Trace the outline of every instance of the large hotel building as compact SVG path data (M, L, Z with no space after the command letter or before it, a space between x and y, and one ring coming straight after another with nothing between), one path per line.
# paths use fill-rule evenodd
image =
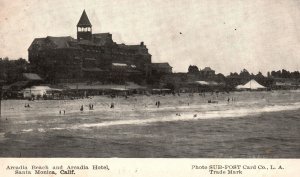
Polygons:
M28 57L33 70L50 82L75 82L87 80L96 80L106 82L116 82L120 83L128 80L138 82L144 80L152 74L157 72L172 73L172 67L167 63L151 63L151 57L145 44L141 42L137 45L132 45L118 44L114 42L110 33L92 33L92 25L85 11L84 10L77 25L77 39L72 38L71 36L57 37L48 36L44 38L35 38L28 50Z

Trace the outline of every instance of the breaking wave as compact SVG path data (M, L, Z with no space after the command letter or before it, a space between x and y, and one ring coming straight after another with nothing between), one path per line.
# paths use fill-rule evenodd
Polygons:
M300 103L292 103L294 104L282 105L275 105L267 106L259 108L249 107L251 108L242 108L226 110L218 111L209 111L205 112L201 111L192 113L187 113L183 114L180 116L174 115L166 117L154 118L146 119L124 120L110 121L98 123L89 123L77 125L70 127L70 129L79 129L86 128L101 127L105 127L121 125L138 125L155 123L160 122L183 121L189 121L203 119L209 119L230 118L241 117L258 115L259 114L263 113L274 112L294 110L300 109Z

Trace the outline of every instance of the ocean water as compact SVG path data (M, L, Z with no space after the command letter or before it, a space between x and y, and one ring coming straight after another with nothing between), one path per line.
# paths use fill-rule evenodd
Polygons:
M300 91L274 91L272 92L241 92L213 94L207 92L205 95L193 94L170 95L132 96L127 99L120 97L114 99L104 96L94 97L90 99L72 100L38 100L34 101L18 100L3 100L2 105L2 116L0 120L0 157L97 157L166 158L170 157L181 158L270 158L300 158ZM94 110L87 109L89 104L94 104ZM154 103L159 100L161 105L158 109ZM214 100L218 102L210 104L206 100ZM79 110L81 105L85 106L83 112ZM30 103L30 108L25 108L24 105ZM113 101L115 108L109 108ZM67 114L62 114L64 109Z

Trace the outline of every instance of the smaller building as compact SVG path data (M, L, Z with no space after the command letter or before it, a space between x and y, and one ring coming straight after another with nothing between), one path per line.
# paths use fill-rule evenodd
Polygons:
M45 95L47 90L50 89L48 86L32 86L32 87L24 89L22 92L23 92L23 97L26 98L39 97L43 97L41 96Z
M286 79L280 78L282 79L275 78L274 81L273 85L271 87L274 89L285 89L283 90L298 89L300 86L300 80L294 79Z
M205 68L199 71L200 77L205 77L210 78L215 76L215 71L213 70L209 67L205 67Z
M166 63L152 63L151 66L151 74L168 74L172 73L172 67L168 64L170 63L164 62Z
M56 92L62 92L62 89L59 89L51 88L48 86L33 86L28 88L27 88L23 90L22 89L23 97L24 98L31 98L29 99L35 98L33 99L45 98L53 96L53 93Z
M9 85L6 85L3 90L4 90L4 97L7 98L16 98L23 97L20 95L20 91L26 88L30 87L34 85L39 85L44 82L43 81L43 80L38 74L32 73L20 73L20 76L18 81L13 83Z
M22 75L24 79L28 81L35 82L39 83L43 81L43 80L38 74L32 73L23 73Z

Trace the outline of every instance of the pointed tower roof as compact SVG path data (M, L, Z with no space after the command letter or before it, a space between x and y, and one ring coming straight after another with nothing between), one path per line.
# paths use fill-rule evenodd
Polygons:
M77 25L77 27L91 27L92 25L90 22L86 13L85 10L84 10L79 21Z

